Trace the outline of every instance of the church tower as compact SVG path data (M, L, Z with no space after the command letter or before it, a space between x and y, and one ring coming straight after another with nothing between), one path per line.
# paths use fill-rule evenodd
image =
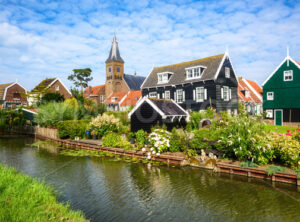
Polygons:
M105 63L106 63L106 76L105 93L107 99L112 93L118 92L127 91L128 91L126 84L124 81L124 60L121 58L115 33L114 35L111 48L110 53Z

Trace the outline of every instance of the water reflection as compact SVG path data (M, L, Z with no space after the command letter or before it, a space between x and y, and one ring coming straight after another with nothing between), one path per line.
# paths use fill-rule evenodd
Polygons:
M32 148L28 145L33 142L33 138L21 137L8 137L0 139L0 162L13 166L26 173L41 179L45 179L46 183L51 184L56 187L60 194L60 201L70 201L72 208L82 210L91 221L300 221L300 194L294 185L276 183L275 189L271 182L224 174L220 175L201 169L185 167L183 168L132 163L105 158L85 157L73 157L60 155L53 149Z

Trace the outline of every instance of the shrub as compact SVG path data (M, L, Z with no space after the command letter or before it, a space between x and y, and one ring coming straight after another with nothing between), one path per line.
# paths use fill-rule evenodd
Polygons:
M190 129L198 129L199 127L199 123L204 119L212 119L214 117L215 113L215 111L213 109L209 108L206 110L201 112L197 112L195 111L191 112L190 116L190 120L187 124L187 128Z
M23 114L22 110L0 110L0 128L3 130L8 130L17 127L19 127L24 125L26 121Z
M115 112L111 111L109 112L105 112L105 114L109 115L113 115L114 117L119 119L122 125L127 126L131 125L130 124L130 119L128 117L128 111L119 112Z
M272 165L271 165L267 167L265 171L269 177L270 176L271 176L276 173L281 173L285 172L286 169L283 167Z
M48 92L50 93L46 93L41 99L38 103L38 105L46 104L50 102L63 102L65 100L64 95L61 94L57 92Z
M193 131L194 135L194 137L191 141L190 146L195 149L203 149L212 148L212 146L209 142L213 139L211 135L211 133L208 129L202 128L204 129L201 129Z
M84 138L86 135L86 133L87 127L90 122L90 120L70 120L68 121L62 121L57 124L58 132L60 138L63 139L69 138L73 139L76 137Z
M184 129L179 129L173 128L170 140L170 146L169 151L172 152L179 152L181 151L186 153L189 148L190 138L191 134L186 131L182 130Z
M112 115L109 115L105 113L102 115L98 115L97 117L93 118L89 126L90 130L94 130L96 131L98 136L101 137L103 137L106 133L111 132L118 132L118 131L120 128L120 120Z
M139 130L135 133L136 138L136 142L138 146L138 148L139 148L143 147L147 139L147 132L145 132L145 131L141 129Z
M239 166L243 167L241 168L254 167L255 168L259 166L259 165L256 164L250 161L244 161L240 163Z
M36 121L39 125L44 127L49 126L56 127L58 122L68 120L74 120L78 119L78 108L75 107L71 104L66 103L62 103L50 102L50 103L43 105L39 106L38 113L35 118Z
M119 135L115 133L107 133L107 134L103 136L102 141L102 145L106 147L114 147L123 148L127 150L132 149L132 147L130 143L124 139Z
M161 129L155 129L149 136L148 138L153 147L156 151L157 152L165 152L169 151L170 145L170 143L171 133L165 130Z

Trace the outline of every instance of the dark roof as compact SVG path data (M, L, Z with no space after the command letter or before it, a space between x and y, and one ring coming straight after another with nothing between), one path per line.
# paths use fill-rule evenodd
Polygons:
M124 63L124 60L121 58L118 46L118 41L117 43L116 35L114 35L111 48L110 53L106 61L106 63L114 61L120 62Z
M149 98L149 100L153 102L157 107L159 109L166 115L187 115L175 102L171 100L159 99Z
M48 78L42 81L36 86L35 87L31 92L41 92L39 91L43 90L51 84L56 78Z
M149 75L146 80L142 88L148 88L160 86L173 85L183 84L186 83L210 80L214 80L215 78L216 73L221 63L224 56L224 54L220 54L220 55L213 56L196 60L170 65L159 67L155 67ZM186 80L186 71L185 69L190 67L194 67L195 66L201 66L206 67L203 72L202 76L200 78L191 80ZM170 78L168 83L162 84L158 84L158 78L157 73L161 73L162 72L171 72L173 73Z
M131 91L132 90L140 90L141 88L141 86L145 79L145 77L141 76L130 75L128 74L124 74L124 79Z

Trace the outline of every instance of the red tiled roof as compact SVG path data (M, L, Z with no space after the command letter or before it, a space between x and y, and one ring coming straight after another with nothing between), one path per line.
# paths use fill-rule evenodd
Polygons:
M104 88L106 86L104 85L97 85L99 86L88 87L85 89L83 95L84 93L84 96L94 95L94 96L99 94L100 90ZM89 91L90 89L91 87L91 92Z
M297 64L300 65L300 62L298 62L296 61Z
M130 91L127 96L124 100L120 105L123 106L132 106L136 104L142 96L142 94L141 90L136 90L138 91Z
M262 104L262 88L254 81L249 80L241 78L239 78L238 93L240 100L244 101L245 102L254 102L260 104ZM249 94L249 96L247 99L243 92L243 91L248 90ZM249 86L250 84L250 88Z
M124 97L125 96L127 95L127 92L116 92L118 93L114 93L107 98L104 102L104 104L118 104ZM114 100L111 99L115 98L114 99Z

